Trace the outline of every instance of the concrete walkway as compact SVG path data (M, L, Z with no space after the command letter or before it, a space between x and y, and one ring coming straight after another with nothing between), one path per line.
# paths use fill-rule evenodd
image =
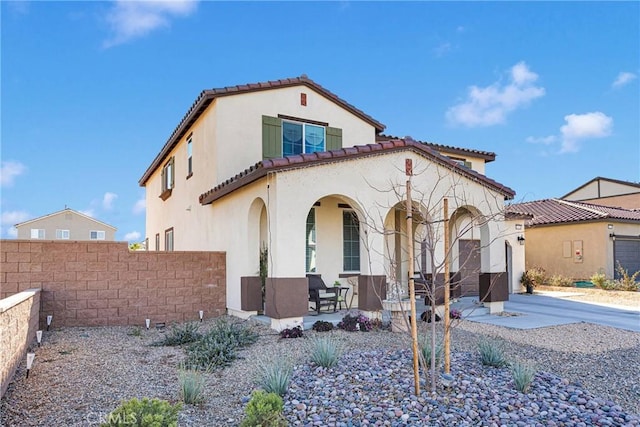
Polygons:
M505 315L490 315L482 308L471 310L473 303L464 298L457 304L463 304L463 317L471 321L490 324L519 329L530 329L581 322L598 324L636 332L640 332L640 309L626 308L617 308L574 301L569 301L563 298L538 295L514 294L509 296L509 301L504 303Z

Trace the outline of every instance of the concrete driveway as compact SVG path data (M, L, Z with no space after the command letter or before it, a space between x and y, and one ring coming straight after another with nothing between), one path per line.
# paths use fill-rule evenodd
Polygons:
M485 308L472 309L465 297L459 303L463 309L463 317L470 321L493 324L516 329L531 329L566 324L584 322L598 324L636 332L640 332L640 307L632 308L606 306L567 300L559 297L521 294L514 294L509 296L509 301L504 303L505 315L488 315Z

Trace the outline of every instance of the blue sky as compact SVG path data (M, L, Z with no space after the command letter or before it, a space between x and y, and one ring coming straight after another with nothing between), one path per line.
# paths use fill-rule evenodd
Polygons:
M69 207L118 227L117 240L144 240L144 190L138 180L202 89L306 75L386 125L386 134L496 152L497 160L487 166L487 175L517 191L516 201L558 197L597 176L640 182L640 2L625 2L242 2L150 1L142 2L1 2L1 238L14 236L13 224Z

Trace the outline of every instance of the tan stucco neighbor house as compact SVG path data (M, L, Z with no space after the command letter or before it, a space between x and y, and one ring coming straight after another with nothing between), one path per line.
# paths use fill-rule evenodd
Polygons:
M259 272L261 248L268 249L268 276L263 307L275 330L298 325L309 310L307 273L321 274L326 285L356 277L359 290L358 308L368 313L378 311L387 286L406 289L408 280L406 193L406 166L410 159L412 167L413 209L412 219L416 269L427 275L444 256L443 229L443 197L448 199L452 238L451 271L472 279L469 291L478 295L480 287L492 283L492 293L484 302L497 308L517 286L524 267L524 249L518 245L516 225L522 228L525 220L504 218L504 202L514 197L513 190L485 176L485 164L496 159L493 153L383 136L384 125L303 75L295 78L207 90L203 90L138 182L146 189L146 231L150 250L214 250L227 252L227 313L246 318L258 310L250 295ZM435 247L434 258L425 255L426 248Z
M588 279L595 273L602 272L609 278L617 277L615 267L618 262L631 273L640 270L640 210L633 210L558 199L547 199L511 205L507 211L517 214L526 214L532 217L526 221L526 267L543 267L549 275L560 274L577 280Z
M74 240L78 241L93 240L99 240L114 241L117 228L84 214L66 207L65 209L23 222L15 225L18 239L51 240Z
M579 187L573 190L562 197L563 200L584 202L598 205L623 208L628 209L636 209L640 210L640 183L637 183L601 177L596 177Z

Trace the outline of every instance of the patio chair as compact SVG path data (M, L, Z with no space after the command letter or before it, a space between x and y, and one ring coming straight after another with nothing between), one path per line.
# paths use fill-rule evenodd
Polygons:
M337 311L338 296L340 295L340 288L328 287L326 285L319 274L307 274L309 291L309 301L315 304L313 310L320 314L321 307L329 307L333 306L333 312Z

